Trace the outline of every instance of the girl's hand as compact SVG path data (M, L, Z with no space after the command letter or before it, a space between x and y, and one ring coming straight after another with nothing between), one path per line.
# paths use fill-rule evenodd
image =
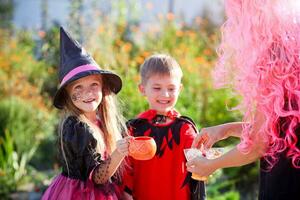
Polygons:
M226 132L221 124L220 126L215 126L204 128L203 127L198 135L197 135L192 144L192 148L201 148L208 149L212 147L214 143L218 142L219 140L224 139Z
M204 157L200 157L198 156L193 159L189 161L186 163L187 169L188 171L197 175L201 177L207 177L213 173L213 172L217 169L213 167L211 161L213 160L210 160Z
M123 156L127 156L128 155L129 141L132 137L128 136L129 137L126 137L117 141L116 148L117 152Z

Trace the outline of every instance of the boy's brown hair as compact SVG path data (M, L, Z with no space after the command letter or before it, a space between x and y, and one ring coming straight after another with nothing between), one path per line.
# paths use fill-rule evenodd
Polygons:
M183 75L181 68L177 61L172 57L166 54L154 54L146 59L142 65L140 70L141 82L142 84L146 84L146 83L149 78L150 77L154 75L172 75L177 76L181 79Z

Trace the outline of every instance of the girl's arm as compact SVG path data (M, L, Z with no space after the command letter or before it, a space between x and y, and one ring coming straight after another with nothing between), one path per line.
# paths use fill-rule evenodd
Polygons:
M110 159L105 160L104 163L102 163L96 167L92 175L92 180L93 178L94 183L98 184L102 184L107 182L114 174L118 168L125 157L127 154L128 156L128 143L129 145L128 138L130 137L128 137L121 140L117 141L117 145L116 149L113 152L110 158Z

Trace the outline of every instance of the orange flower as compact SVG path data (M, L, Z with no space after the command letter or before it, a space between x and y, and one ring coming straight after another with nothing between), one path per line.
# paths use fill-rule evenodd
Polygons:
M142 64L144 62L144 58L140 56L136 58L136 60L138 64Z
M145 51L141 54L145 57L148 57L150 54L150 52L146 51Z
M135 81L136 83L140 82L140 78L139 74L137 74L133 76L134 83Z
M38 31L38 34L40 38L44 38L46 36L46 32L42 30Z
M125 43L123 46L124 51L127 52L131 51L132 47L132 44L130 43Z
M174 13L168 12L166 16L167 20L171 21L175 19L175 17Z
M192 31L188 31L188 35L191 39L195 39L196 37L196 33Z
M100 34L104 32L104 27L100 25L97 30L98 33Z
M11 59L13 62L17 62L17 63L21 61L21 57L20 57L17 55L13 55L12 54Z
M117 46L121 46L123 42L124 41L122 41L119 39L118 38L115 42Z
M210 49L206 49L203 51L204 55L208 56L212 55L212 53Z
M177 30L176 33L177 38L178 37L182 37L183 35L183 31L181 30Z
M204 63L205 61L205 59L203 57L199 56L200 57L196 57L195 60L199 63Z

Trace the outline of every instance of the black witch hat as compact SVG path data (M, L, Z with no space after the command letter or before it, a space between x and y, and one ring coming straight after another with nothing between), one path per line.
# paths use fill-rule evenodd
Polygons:
M64 88L69 84L74 81L78 79L89 75L98 74L102 75L103 80L104 84L108 85L112 92L117 93L121 90L122 84L121 78L116 74L110 71L101 69L95 61L77 41L72 38L68 32L66 32L61 26L60 31L60 58L59 77L60 85L55 95L54 100L54 106L60 109L63 109L65 102L65 95Z

